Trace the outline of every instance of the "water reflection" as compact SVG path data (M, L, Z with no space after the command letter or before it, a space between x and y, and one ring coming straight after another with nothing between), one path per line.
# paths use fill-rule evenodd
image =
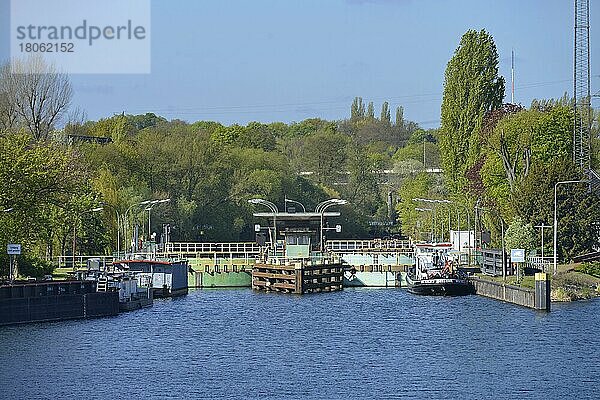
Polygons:
M258 293L243 290L197 290L182 298L156 301L154 307L110 318L0 328L0 381L5 399L24 398L38 399L70 397L93 398L320 398L336 399L359 398L531 398L596 397L600 370L599 337L600 301L555 305L551 313L541 313L475 296L451 298L416 297L402 290L347 289L337 293L301 296Z

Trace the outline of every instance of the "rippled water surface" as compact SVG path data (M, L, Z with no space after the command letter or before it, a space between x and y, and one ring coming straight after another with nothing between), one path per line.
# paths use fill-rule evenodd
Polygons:
M475 296L452 298L417 297L399 289L348 289L338 293L299 296L255 293L248 289L235 290L199 290L179 299L155 301L154 307L109 318L6 327L0 327L0 399L44 399L67 398L98 399L167 398L308 398L331 399L368 398L526 398L600 398L600 301L555 305L552 313L541 313Z

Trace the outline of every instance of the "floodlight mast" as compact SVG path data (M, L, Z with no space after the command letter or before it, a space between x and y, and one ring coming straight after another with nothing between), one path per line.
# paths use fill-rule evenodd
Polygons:
M323 253L324 249L324 245L323 241L324 237L323 233L324 231L323 227L324 223L324 214L326 209L332 206L339 205L344 205L348 203L348 201L341 199L337 199L335 198L333 199L326 200L318 204L315 208L315 212L320 214L320 252Z
M276 246L277 234L276 216L279 211L277 206L273 203L269 201L259 198L254 198L247 201L251 204L258 205L262 205L270 209L273 214L273 235L271 238L271 242L274 247ZM270 233L270 228L269 231Z

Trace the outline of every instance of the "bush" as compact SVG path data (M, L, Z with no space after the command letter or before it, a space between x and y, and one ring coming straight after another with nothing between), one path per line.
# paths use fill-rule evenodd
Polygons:
M585 263L581 265L576 267L575 270L578 272L584 273L595 277L600 278L600 262L596 262L592 263Z
M32 277L41 278L45 275L49 275L53 273L54 267L50 261L47 261L33 257L24 256L18 258L18 271L20 276L27 277Z

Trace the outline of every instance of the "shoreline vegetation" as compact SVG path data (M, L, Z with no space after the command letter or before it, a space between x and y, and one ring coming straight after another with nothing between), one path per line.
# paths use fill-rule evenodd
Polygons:
M582 300L588 300L600 297L600 263L594 263L572 264L564 264L557 267L557 275L551 277L551 302L568 302ZM510 276L504 281L508 284L533 289L535 284L534 276L526 276L522 277L517 281L517 276ZM490 280L497 282L503 282L503 277L494 277L478 273L477 277Z
M527 255L544 243L543 232L535 229L556 222L554 249L563 263L600 246L600 184L583 184L584 170L573 158L574 100L567 95L552 99L533 99L529 107L505 102L505 80L499 73L500 54L489 32L467 30L446 67L439 127L427 130L405 117L402 104L376 103L356 96L346 114L335 120L311 118L295 122L257 121L227 126L218 121L168 119L150 112L135 115L123 113L89 121L81 110L69 109L74 93L69 77L37 58L0 64L0 245L20 244L24 252L16 258L20 276L42 277L52 272L58 257L113 254L133 247L134 243L168 240L184 242L231 242L255 240L254 222L257 209L249 200L263 198L284 209L292 198L310 210L326 199L343 199L348 202L335 222L343 227L343 233L327 232L326 239L356 239L398 237L432 241L450 240L450 231L473 231L488 248L523 249ZM590 167L600 171L600 110L592 110ZM572 275L565 276L565 298L575 288L586 287ZM9 256L0 253L0 277L9 275Z

